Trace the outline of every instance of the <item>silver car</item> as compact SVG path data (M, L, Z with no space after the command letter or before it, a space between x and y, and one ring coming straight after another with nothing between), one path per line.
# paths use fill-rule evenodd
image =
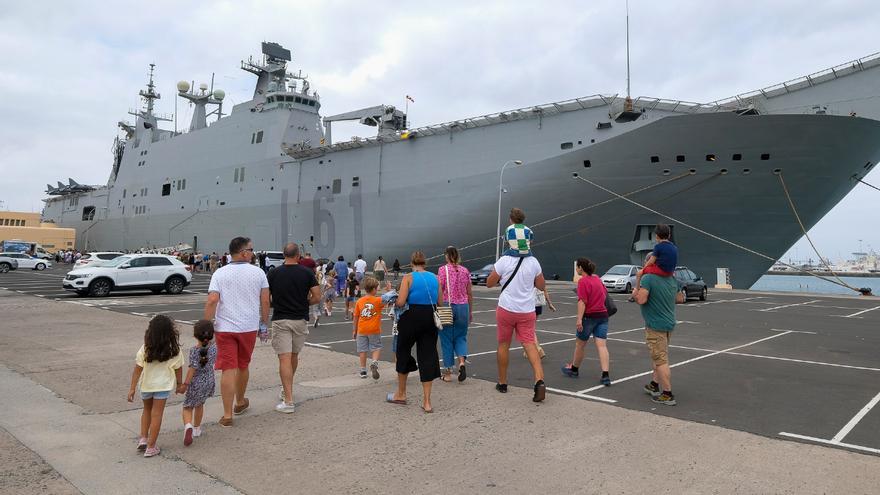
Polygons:
M18 261L14 258L6 256L0 255L0 273L6 273L12 270L16 270L18 267Z

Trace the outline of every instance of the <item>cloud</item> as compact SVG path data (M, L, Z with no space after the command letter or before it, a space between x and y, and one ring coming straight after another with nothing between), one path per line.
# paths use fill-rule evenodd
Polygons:
M136 93L146 83L148 64L156 63L156 80L163 99L158 102L158 111L172 113L176 81L213 82L226 91L230 105L251 99L254 78L238 69L238 61L259 52L259 41L278 41L293 51L293 70L301 68L322 98L322 114L329 115L383 103L403 106L405 93L416 97L409 109L413 125L425 125L593 94L625 93L626 86L625 14L620 0L562 1L549 4L499 1L419 3L275 0L254 2L152 2L148 8L141 2L67 2L51 8L35 2L12 2L0 12L0 111L0 197L11 209L28 210L42 198L45 183L72 177L82 183L105 183L111 163L110 149L118 121L130 118L127 112L140 106ZM783 81L869 54L880 14L872 0L835 0L805 4L794 0L723 2L630 0L632 94L692 101L712 101ZM877 192L860 186L812 229L821 250L845 253L855 249L858 237L880 249L880 235L863 224L864 204L878 204ZM370 130L342 124L333 128L337 140L347 132L367 135ZM178 102L180 129L188 125L189 106ZM876 170L867 180L880 183Z

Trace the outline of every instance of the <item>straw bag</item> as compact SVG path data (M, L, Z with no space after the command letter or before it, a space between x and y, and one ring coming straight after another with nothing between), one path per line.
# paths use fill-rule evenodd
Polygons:
M439 321L438 329L442 329L443 326L451 326L453 323L453 312L451 306L435 306L435 323ZM449 270L448 265L445 267L447 299L451 301L451 294L449 280Z

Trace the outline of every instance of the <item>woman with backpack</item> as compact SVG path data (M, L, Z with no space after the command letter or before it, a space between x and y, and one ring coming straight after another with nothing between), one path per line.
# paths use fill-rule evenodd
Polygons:
M602 372L599 383L609 387L611 383L609 372L610 356L606 344L608 332L609 312L606 307L607 291L599 277L595 275L596 265L590 260L586 258L579 258L576 263L577 273L580 277L577 284L578 306L576 325L576 337L574 354L571 362L563 364L561 371L566 376L574 378L579 377L579 368L584 358L584 349L591 335L593 336Z

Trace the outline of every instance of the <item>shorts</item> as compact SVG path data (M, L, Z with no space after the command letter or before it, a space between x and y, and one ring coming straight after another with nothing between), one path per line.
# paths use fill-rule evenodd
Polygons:
M398 336L399 335L395 334L392 337L392 351L395 355L397 353L398 341Z
M354 297L348 296L350 297L346 297L346 302L355 302L356 298Z
M642 270L642 276L646 275L651 274L663 277L669 277L673 276L673 273L664 271L655 264L653 264L646 267Z
M655 366L665 365L668 364L668 347L671 336L671 332L663 331L658 331L648 328L645 329L646 340L651 356L652 361Z
M365 276L365 273L363 272L356 272L355 274L355 278L358 282L362 282Z
M146 392L141 392L141 396L142 400L151 400L149 399L165 400L170 397L171 392L169 389L168 391Z
M577 338L583 341L588 341L591 334L594 338L603 339L607 339L609 318L590 318L584 317L582 321L583 329L576 332Z
M522 344L533 343L537 341L535 332L536 316L534 312L524 313L516 313L505 310L499 306L496 310L497 334L497 339L499 343L510 343L515 332L517 340Z
M366 335L358 335L356 340L357 353L375 351L383 348L380 334L370 334Z
M272 322L271 331L271 344L277 355L291 353L298 354L305 344L306 339L309 333L307 320L303 320L284 319Z
M376 279L380 282L384 281L385 275L385 271L379 270L373 272Z
M536 316L540 316L543 312L543 306L535 306L535 312Z
M217 349L217 356L215 364L215 370L244 369L248 368L257 337L257 331L237 333L235 332L215 332L215 341Z

